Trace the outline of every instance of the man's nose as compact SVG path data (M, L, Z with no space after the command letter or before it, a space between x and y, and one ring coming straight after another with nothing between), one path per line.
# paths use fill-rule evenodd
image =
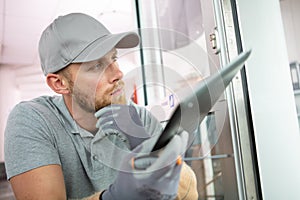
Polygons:
M109 67L110 69L111 80L109 81L113 82L121 80L123 77L123 72L121 71L117 62L112 62L114 63L111 63Z

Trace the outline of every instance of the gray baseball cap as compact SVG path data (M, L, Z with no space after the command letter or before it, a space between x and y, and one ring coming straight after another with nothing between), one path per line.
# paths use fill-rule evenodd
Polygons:
M43 32L39 42L39 52L41 64L44 75L57 72L72 63L78 63L96 60L102 57L115 47L118 48L131 48L137 46L139 43L139 36L134 32L127 32L112 34L106 27L93 17L82 13L72 13L67 15L61 16L54 20Z

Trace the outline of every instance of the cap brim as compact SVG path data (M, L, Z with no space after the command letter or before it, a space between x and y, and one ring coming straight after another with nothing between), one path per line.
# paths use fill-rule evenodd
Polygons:
M126 33L112 34L99 38L92 43L81 52L72 62L73 63L89 62L90 61L96 60L102 57L115 47L116 48L131 48L136 47L139 43L139 36L134 32L124 32Z

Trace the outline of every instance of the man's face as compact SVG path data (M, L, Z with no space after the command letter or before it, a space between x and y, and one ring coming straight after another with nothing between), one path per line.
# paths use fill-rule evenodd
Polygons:
M123 84L119 84L124 74L120 71L117 61L117 52L115 48L99 60L83 63L71 64L64 75L67 79L72 96L72 105L77 105L81 107L85 111L93 113L101 108L111 104L115 102L115 99L119 99L122 94L123 96Z

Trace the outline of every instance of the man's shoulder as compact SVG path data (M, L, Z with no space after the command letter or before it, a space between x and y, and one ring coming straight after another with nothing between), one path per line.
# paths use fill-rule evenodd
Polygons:
M27 101L22 101L15 105L11 112L10 112L8 120L24 120L24 121L28 120L32 120L33 118L41 120L42 116L54 115L54 110L58 110L54 102L55 98L57 98L58 97L45 96L41 96Z
M50 109L54 107L56 107L55 102L58 99L63 97L55 96L40 96L30 100L24 101L19 102L14 108L13 110L19 111L20 109L21 111L28 110L39 110Z

